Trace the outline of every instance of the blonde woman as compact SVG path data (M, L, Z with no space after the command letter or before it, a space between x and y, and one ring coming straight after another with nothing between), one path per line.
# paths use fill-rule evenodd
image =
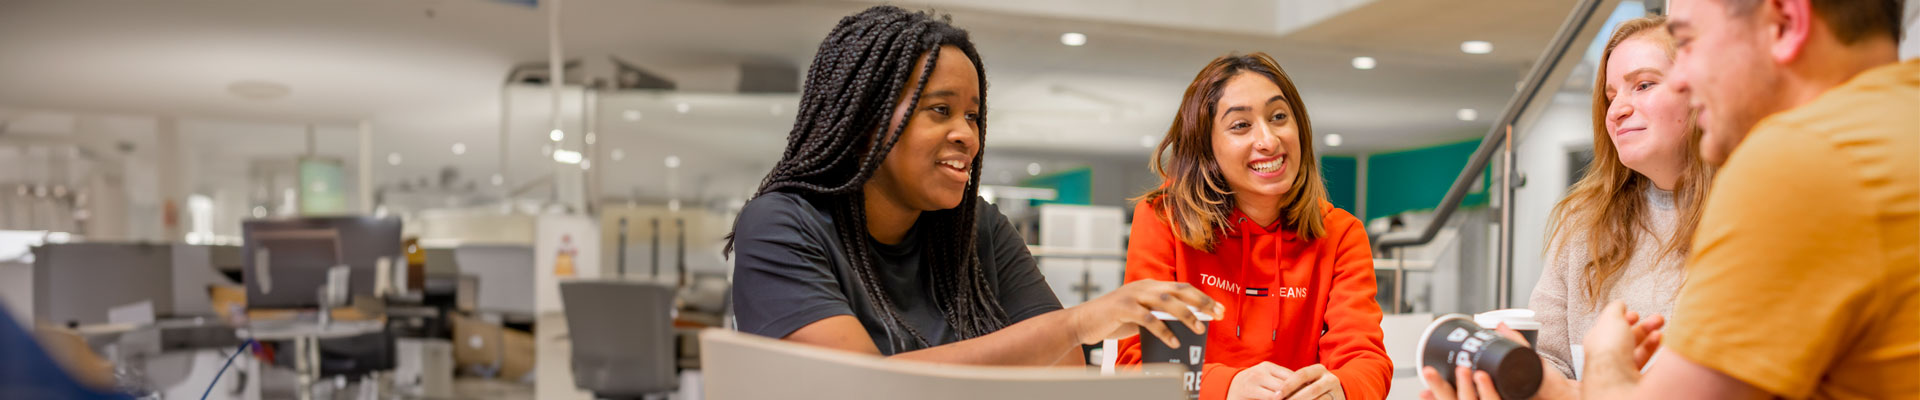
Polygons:
M1620 23L1604 50L1593 92L1594 157L1586 174L1554 208L1546 262L1540 279L1531 296L1530 305L1542 325L1534 348L1557 374L1549 374L1541 396L1548 397L1551 390L1569 388L1567 381L1575 378L1573 345L1580 343L1606 304L1620 300L1640 315L1666 315L1672 312L1675 296L1686 277L1682 266L1711 181L1712 170L1698 154L1702 132L1696 125L1686 95L1663 86L1676 50L1661 17L1645 17ZM1492 387L1484 372L1474 372L1471 383L1463 373L1454 393L1433 392L1439 398L1488 398ZM1430 387L1440 387L1437 373L1429 368L1424 374Z

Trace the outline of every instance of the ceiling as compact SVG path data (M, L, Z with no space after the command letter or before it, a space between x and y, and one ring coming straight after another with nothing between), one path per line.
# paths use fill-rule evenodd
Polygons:
M545 90L531 87L512 91L506 141L501 139L502 81L513 66L547 59L546 13L514 2L463 0L349 1L141 0L17 0L0 3L0 121L48 112L114 116L164 116L240 122L204 135L210 152L239 158L298 154L302 129L260 129L257 124L320 125L326 143L351 143L357 121L369 121L375 134L374 159L401 153L401 165L377 163L376 180L415 179L451 167L479 181L507 166L507 186L539 178L551 164L541 150L552 115ZM1300 86L1318 135L1341 134L1343 146L1318 148L1324 153L1351 154L1394 150L1479 137L1570 8L1572 1L1502 0L1442 3L1422 0L1205 0L1199 4L1141 1L1105 3L1139 8L1134 11L1075 12L1073 3L931 1L972 33L988 69L994 127L989 140L989 177L1026 167L992 162L995 150L1069 164L1078 159L1146 161L1145 141L1163 134L1188 80L1208 60L1231 51L1272 53ZM561 44L569 59L617 56L680 83L678 92L608 92L599 98L599 163L608 195L662 196L672 175L678 193L738 193L751 189L782 148L796 96L731 94L739 63L772 63L804 68L822 36L839 18L878 2L802 0L670 1L564 0ZM239 81L270 81L290 90L282 98L250 101L229 88ZM573 91L562 106L567 132L579 132L579 95ZM1490 55L1467 55L1457 49L1463 40L1487 40L1496 47ZM1087 34L1087 45L1067 48L1058 41L1064 31ZM17 123L9 136L56 135L75 129L23 130ZM350 145L325 145L321 151L352 160L357 150ZM1349 64L1356 55L1376 58L1379 68L1358 71ZM1480 121L1461 121L1454 116L1461 107L1479 109ZM270 132L272 139L220 140L251 132ZM669 170L659 161L670 154L684 160L680 170ZM1289 11L1308 7L1317 18L1289 17ZM618 161L605 158L617 147L626 157ZM627 110L641 112L639 121L624 118ZM452 143L464 144L464 155L449 150Z

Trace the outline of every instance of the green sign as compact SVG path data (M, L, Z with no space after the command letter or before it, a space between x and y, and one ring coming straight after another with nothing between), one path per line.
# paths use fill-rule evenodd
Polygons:
M350 210L347 204L345 173L342 163L337 160L321 159L301 159L299 163L299 195L300 211L302 215L331 215L348 214Z

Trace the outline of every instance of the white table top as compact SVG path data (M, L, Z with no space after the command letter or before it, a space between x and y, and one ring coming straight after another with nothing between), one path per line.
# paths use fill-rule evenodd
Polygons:
M260 340L288 340L304 338L329 339L349 337L378 332L385 329L380 321L347 321L337 320L323 326L316 321L306 320L267 320L251 322L247 327L236 330L236 337Z

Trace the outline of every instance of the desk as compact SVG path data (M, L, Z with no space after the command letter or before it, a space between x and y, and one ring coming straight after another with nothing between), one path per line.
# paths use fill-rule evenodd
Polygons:
M312 400L312 384L317 381L320 373L318 347L318 340L344 338L380 332L384 329L382 321L333 321L327 324L321 324L316 321L296 320L251 321L247 327L236 330L237 337L259 341L292 341L294 345L294 359L298 381L297 395L300 400Z
M1094 399L1117 400L1147 399L1160 400L1186 397L1178 377L1184 369L1168 364L1145 365L1141 368L1169 375L1123 374L1108 376L1082 368L1028 367L995 367L946 364L894 359L792 343L731 331L711 329L702 331L704 395L713 400L752 400L772 398L797 400L867 398L908 398L931 400L1012 399Z

